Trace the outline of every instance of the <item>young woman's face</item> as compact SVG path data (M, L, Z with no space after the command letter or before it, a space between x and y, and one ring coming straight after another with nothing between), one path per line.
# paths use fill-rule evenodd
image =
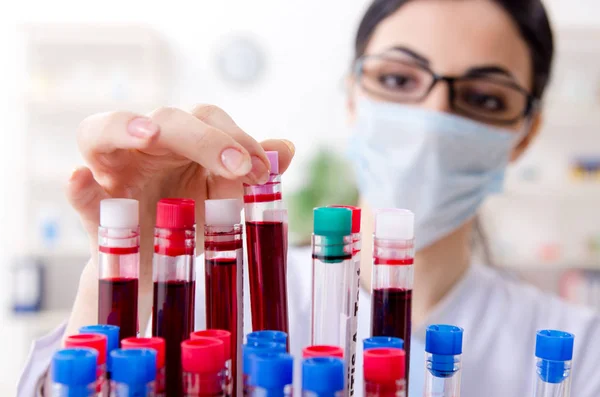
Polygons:
M398 11L380 23L373 34L365 53L367 57L363 67L362 89L369 95L385 101L408 102L416 106L444 112L453 112L491 124L497 124L516 131L521 129L524 121L521 116L526 107L527 93L531 90L532 80L531 76L532 66L529 50L512 19L500 6L489 0L414 0L401 7ZM432 84L432 77L428 70L438 75L467 78L455 84L454 105L449 101L449 85L441 80L425 97L426 88Z

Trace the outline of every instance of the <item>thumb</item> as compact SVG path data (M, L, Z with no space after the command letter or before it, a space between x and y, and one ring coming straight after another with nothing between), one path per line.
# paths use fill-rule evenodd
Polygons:
M79 167L74 170L69 180L66 191L67 198L71 205L78 213L81 221L89 237L91 245L95 247L97 244L97 236L100 219L100 201L110 197L99 184L98 184L89 168L85 167Z

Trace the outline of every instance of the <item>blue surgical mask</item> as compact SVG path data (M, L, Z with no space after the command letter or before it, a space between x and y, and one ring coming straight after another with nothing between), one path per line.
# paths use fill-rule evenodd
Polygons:
M361 97L357 104L357 117L356 130L351 138L349 154L354 167L360 192L371 207L378 208L393 207L411 209L415 214L416 249L420 249L428 246L457 229L473 217L483 201L487 196L502 189L505 170L512 150L520 135L512 131L494 127L454 115L405 105L377 102Z

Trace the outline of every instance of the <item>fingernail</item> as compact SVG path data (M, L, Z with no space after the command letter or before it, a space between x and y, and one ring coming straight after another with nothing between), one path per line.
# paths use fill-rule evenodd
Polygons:
M221 155L221 160L224 167L229 171L234 174L239 176L243 176L249 173L252 168L252 164L243 153L236 149L228 148L223 151Z
M251 160L252 164L252 170L250 174L256 181L259 184L263 184L267 182L269 178L269 171L262 159L256 156L252 156Z
M290 141L285 139L281 139L282 142L287 146L293 156L295 153L295 145Z
M146 117L137 117L130 121L127 128L130 135L139 138L148 138L154 136L159 130L159 126Z

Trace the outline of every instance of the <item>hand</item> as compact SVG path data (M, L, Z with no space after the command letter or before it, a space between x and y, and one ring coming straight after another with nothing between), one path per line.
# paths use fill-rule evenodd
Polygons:
M67 188L68 199L78 213L90 238L92 258L97 250L97 232L99 224L99 204L102 199L111 197L136 199L140 201L141 259L140 278L142 282L151 278L151 263L156 205L159 199L169 197L190 198L196 200L197 224L203 225L205 199L242 197L244 183L256 184L267 182L269 164L264 150L275 150L279 152L280 170L284 171L289 165L294 153L294 147L291 142L282 140L269 140L260 144L240 129L225 112L215 106L199 105L190 113L174 108L160 108L147 117L127 112L117 112L100 114L89 117L81 123L78 133L79 148L89 166L74 170Z

